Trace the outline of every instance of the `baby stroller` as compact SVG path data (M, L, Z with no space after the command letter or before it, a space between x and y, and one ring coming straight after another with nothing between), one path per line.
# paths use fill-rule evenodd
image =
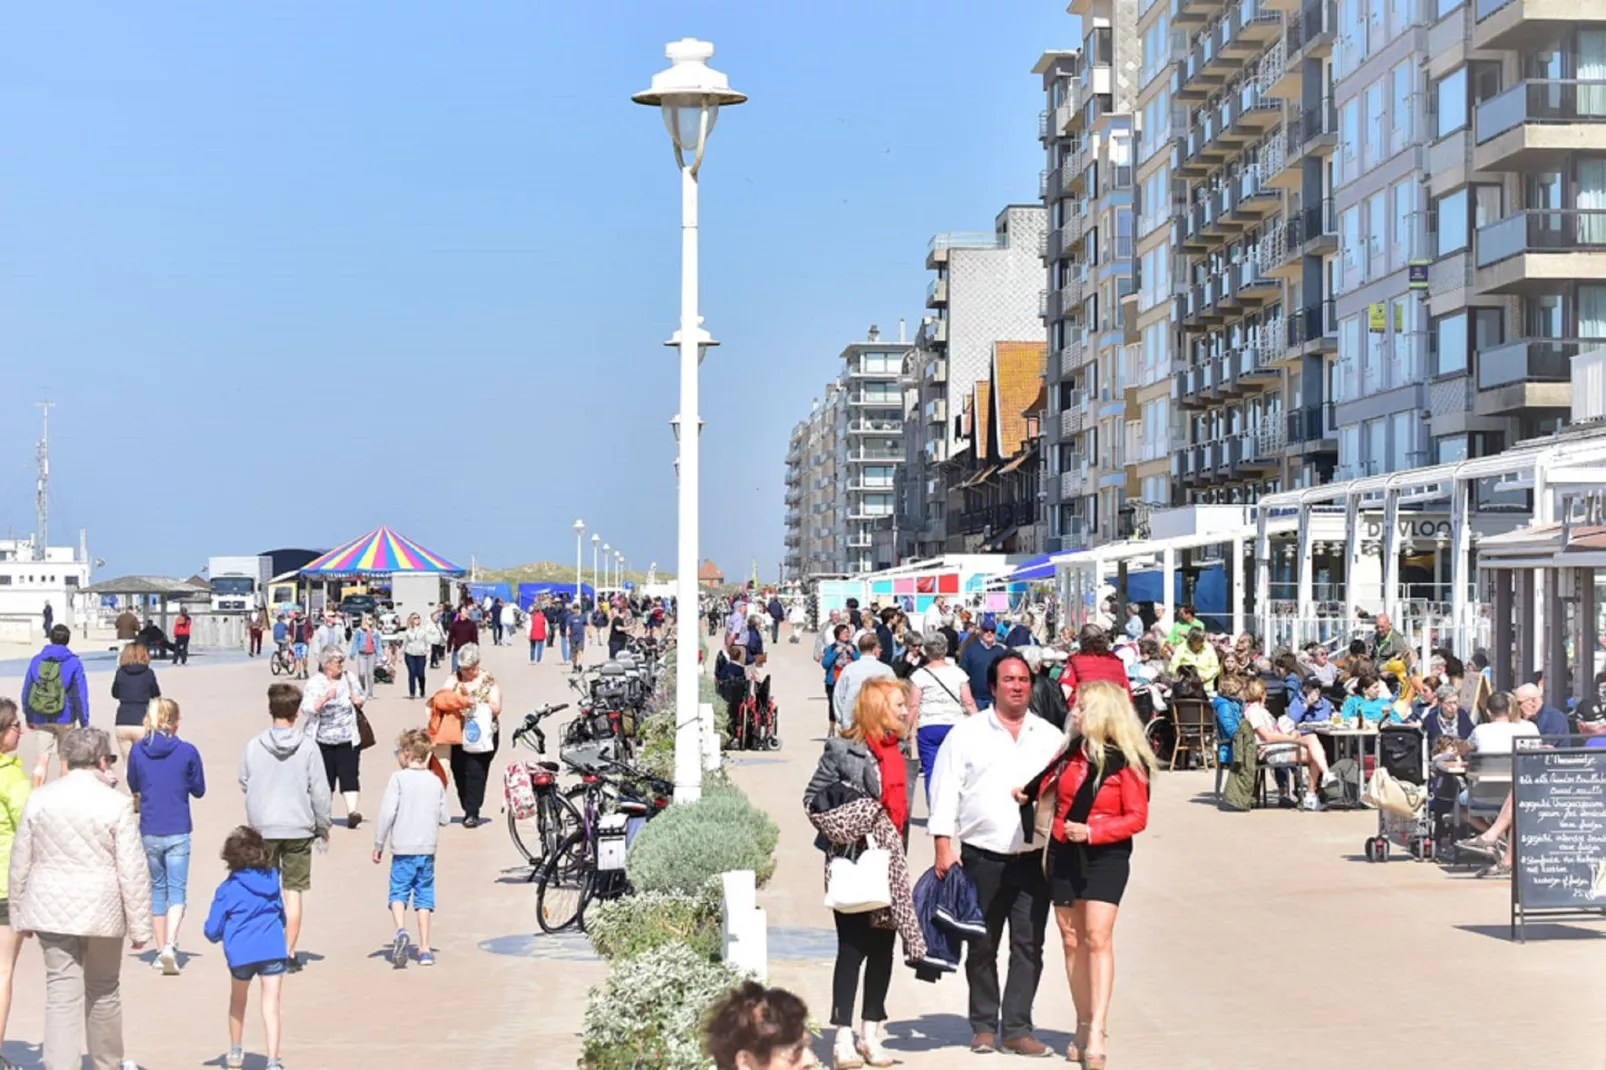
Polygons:
M735 748L745 750L778 750L780 746L778 731L778 711L771 695L771 678L767 676L748 687L739 706L735 723L732 743Z
M1425 731L1418 725L1385 725L1379 732L1375 745L1375 769L1363 800L1378 810L1378 834L1364 842L1364 854L1369 862L1387 862L1391 846L1407 850L1416 861L1430 861L1434 856L1433 816L1428 803L1428 757Z

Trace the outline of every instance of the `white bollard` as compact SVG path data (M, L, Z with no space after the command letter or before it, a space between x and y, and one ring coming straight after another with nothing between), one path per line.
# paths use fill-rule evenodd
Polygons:
M721 764L721 751L720 740L715 719L714 705L710 703L700 703L699 714L701 725L703 768L705 772L717 772Z
M753 870L729 871L721 875L723 894L722 925L722 948L725 961L761 983L767 982L767 923L764 911L756 907L756 879Z

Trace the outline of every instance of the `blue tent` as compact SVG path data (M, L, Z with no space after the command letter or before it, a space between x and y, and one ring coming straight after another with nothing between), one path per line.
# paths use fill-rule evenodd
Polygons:
M1035 581L1052 579L1055 573L1054 554L1044 554L1029 559L1002 579L1009 581Z
M494 598L500 598L505 602L510 601L514 598L512 586L507 583L468 583L466 587L472 599L477 603L482 602L488 596Z
M566 596L572 599L576 584L550 581L522 582L518 585L518 603L520 608L527 611L539 597L547 596L558 597ZM595 592L591 585L581 582L580 587L583 596L587 598L595 598Z
M1228 595L1225 569L1220 562L1213 562L1198 568L1192 600L1200 617L1218 631L1227 628L1228 612ZM1128 572L1126 579L1126 600L1134 602L1164 603L1162 572L1156 569ZM1179 604L1185 600L1184 575L1180 569L1173 573L1174 586L1173 602Z

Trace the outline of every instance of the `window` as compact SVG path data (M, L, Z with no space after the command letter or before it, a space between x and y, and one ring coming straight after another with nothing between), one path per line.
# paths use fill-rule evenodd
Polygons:
M1396 270L1405 267L1415 250L1412 232L1416 209L1416 196L1419 183L1415 179L1407 178L1396 183L1393 188L1393 231L1391 245L1390 268Z
M1384 124L1384 82L1380 80L1366 87L1364 95L1366 118L1366 137L1362 146L1361 165L1364 171L1369 171L1379 163L1388 143L1386 137L1388 131Z
M1413 75L1410 61L1403 61L1391 70L1391 116L1389 150L1391 156L1404 150L1410 143L1412 132L1412 93Z
M1335 391L1334 401L1347 401L1360 397L1361 317L1350 317L1340 322L1338 336L1338 358L1336 365L1338 372L1334 385Z
M1466 312L1459 312L1434 320L1431 339L1433 354L1433 375L1438 376L1466 373L1468 366L1468 329Z
M1465 127L1468 121L1467 70L1463 67L1440 79L1434 85L1435 137L1442 138Z
M1389 221L1387 206L1387 190L1380 190L1367 198L1367 230L1368 278L1381 278L1388 271L1387 240Z
M1393 39L1399 37L1414 22L1413 0L1390 0L1389 7L1389 37Z
M1391 434L1392 446L1390 458L1390 471L1400 471L1417 466L1420 459L1417 454L1415 440L1415 428L1421 424L1414 412L1401 412L1391 415Z
M1433 464L1446 464L1457 463L1468 458L1468 448L1467 435L1461 435L1442 436L1433 440Z
M1094 28L1085 38L1083 54L1085 62L1090 66L1110 66L1112 62L1112 29L1108 26Z
M1338 183L1345 183L1356 180L1360 173L1356 164L1357 149L1360 142L1360 98L1356 97L1346 102L1340 111L1339 145L1338 162L1336 166Z
M1437 18L1441 19L1461 6L1464 0L1435 0L1435 11Z
M1434 209L1436 240L1435 255L1441 257L1468 248L1468 219L1467 190L1464 188L1436 199Z
M1420 378L1422 365L1419 359L1419 334L1417 324L1417 314L1420 307L1419 299L1412 295L1394 297L1389 314L1389 327L1393 331L1390 387L1398 387L1415 382Z
M1356 206L1345 210L1340 217L1339 250L1339 262L1340 276L1336 281L1336 292L1345 293L1356 288L1365 281L1365 259L1360 236L1360 208Z

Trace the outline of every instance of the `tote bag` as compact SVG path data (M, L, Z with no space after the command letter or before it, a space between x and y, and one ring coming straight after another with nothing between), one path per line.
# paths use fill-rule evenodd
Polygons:
M832 910L846 914L865 913L887 908L891 905L890 880L890 857L887 850L877 847L873 838L866 836L866 846L856 858L836 857L829 861L825 905Z
M463 720L462 747L466 753L484 753L492 751L495 745L494 741L492 715L489 705L483 702L478 702L466 713Z

